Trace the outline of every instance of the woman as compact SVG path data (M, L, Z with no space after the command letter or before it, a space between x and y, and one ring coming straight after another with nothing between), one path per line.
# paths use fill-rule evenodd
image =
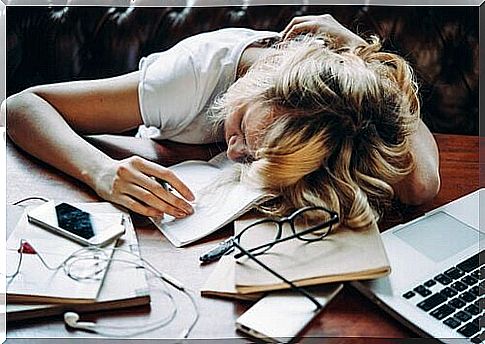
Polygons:
M295 18L281 34L240 29L225 29L188 38L166 52L151 55L140 62L140 71L109 79L66 83L33 87L7 99L8 133L12 140L26 151L89 185L104 199L120 204L143 215L156 216L166 213L179 218L192 214L193 193L170 170L139 157L118 160L112 159L82 139L79 134L118 133L141 126L140 136L169 139L187 143L207 143L225 139L228 146L227 155L232 160L250 162L246 175L258 180L267 191L278 197L270 210L277 215L293 208L309 204L325 205L338 211L345 224L352 227L362 227L377 219L380 205L395 196L405 203L418 204L431 199L439 189L438 156L436 145L429 131L419 118L419 104L411 70L404 60L396 55L380 52L378 42L368 43L342 26L329 15ZM168 181L183 197L178 197L165 190L153 177ZM313 33L312 38L298 35L307 32ZM277 46L270 43L282 38Z

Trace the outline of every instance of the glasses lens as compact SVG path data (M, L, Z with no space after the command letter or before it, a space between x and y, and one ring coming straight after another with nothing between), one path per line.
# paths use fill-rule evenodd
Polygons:
M327 225L323 225L329 222L332 218L332 214L325 210L316 208L317 209L311 208L306 210L299 213L295 216L293 221L295 232L301 240L310 241L314 241L319 240L326 236L331 230L331 226ZM313 231L308 231L313 228L317 228Z
M280 238L281 234L279 228L278 223L270 220L262 222L249 226L240 237L239 244L251 253L257 255L264 253L272 247L271 243Z

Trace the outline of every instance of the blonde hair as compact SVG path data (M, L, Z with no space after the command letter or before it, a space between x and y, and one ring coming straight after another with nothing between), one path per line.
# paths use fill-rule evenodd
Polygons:
M325 206L339 213L342 224L352 228L364 227L378 220L382 208L395 195L391 186L411 172L414 167L414 159L410 149L409 136L416 129L420 111L417 88L410 66L398 55L381 51L380 41L373 36L371 43L353 48L335 48L323 37L309 37L280 44L255 63L243 77L238 80L216 104L214 109L222 118L242 105L257 101L263 105L274 119L271 125L263 132L254 156L255 160L248 168L247 175L258 180L266 191L277 196L277 201L262 208L274 215L283 215L296 208L308 205Z

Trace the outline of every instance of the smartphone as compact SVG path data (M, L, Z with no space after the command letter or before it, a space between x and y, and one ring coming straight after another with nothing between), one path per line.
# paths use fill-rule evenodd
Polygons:
M100 215L91 214L68 203L49 201L42 205L29 211L27 215L29 221L39 226L66 237L83 245L90 245L101 246L114 240L124 234L125 230L120 217L119 222L113 223L111 216L109 221L105 219Z
M341 290L344 284L339 283L335 283L316 287L308 288L308 289L324 307L320 309L316 309L315 305L306 297L296 291L290 290L273 292L266 295L239 317L236 321L236 329L263 342L278 343L284 343L293 342L303 330Z

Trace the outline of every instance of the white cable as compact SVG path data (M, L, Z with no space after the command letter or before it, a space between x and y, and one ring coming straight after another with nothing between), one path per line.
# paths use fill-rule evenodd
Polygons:
M90 246L79 249L73 253L57 266L51 266L45 261L41 255L36 252L36 255L44 266L50 270L58 270L63 268L65 274L70 278L77 281L86 280L101 279L97 275L106 270L111 262L118 262L143 268L157 278L163 284L167 283L183 293L190 301L193 307L195 315L193 321L182 331L182 338L187 338L199 319L200 315L197 303L193 295L191 290L185 288L182 283L170 276L160 271L149 262L137 254L122 248L111 248L105 249L94 246ZM102 335L112 337L118 337L122 336L126 337L133 336L148 332L165 326L171 322L176 316L178 312L175 300L170 292L166 289L161 292L169 298L172 310L170 315L162 319L147 325L142 329L124 333L117 333L106 331L98 330L98 328L117 329L127 329L123 326L107 325L98 325L95 323L77 322L79 317L76 313L70 312L66 313L65 320L68 325L74 328L95 332ZM73 267L77 262L94 261L96 269L90 275L76 275L73 271ZM139 259L143 264L119 258L113 258L108 255L107 251L120 251L131 255ZM17 276L20 271L23 254L23 246L27 241L21 238L19 252L20 256L16 271L12 274L6 277L10 279L9 283Z

